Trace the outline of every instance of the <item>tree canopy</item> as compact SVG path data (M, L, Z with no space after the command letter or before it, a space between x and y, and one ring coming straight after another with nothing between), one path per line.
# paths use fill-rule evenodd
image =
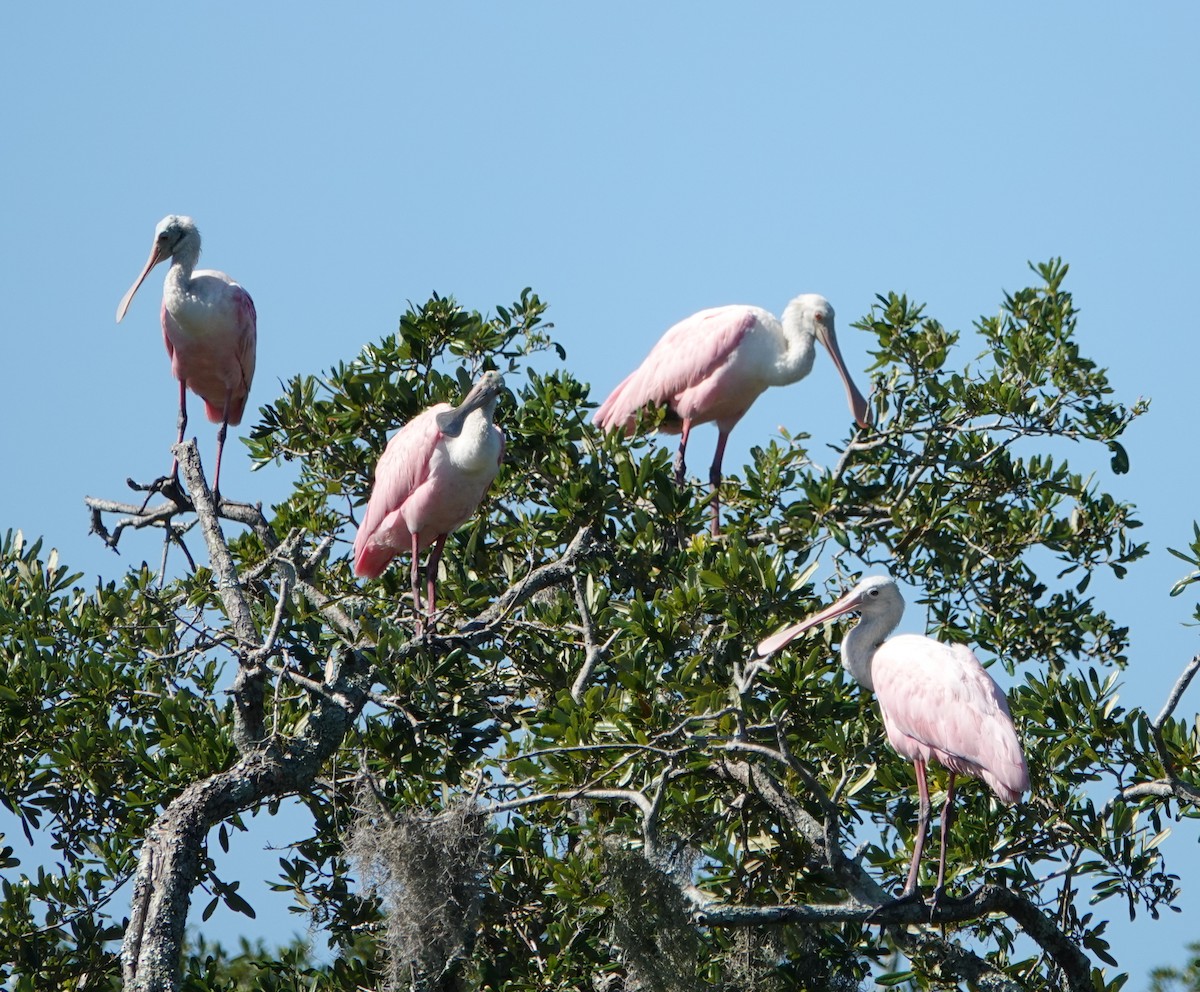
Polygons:
M956 982L994 989L1119 989L1125 978L1104 937L1108 917L1171 909L1180 886L1158 847L1173 820L1199 813L1200 729L1176 711L1200 660L1182 660L1157 715L1119 705L1115 690L1131 654L1127 629L1087 595L1097 572L1123 577L1145 553L1134 508L1104 491L1105 476L1133 470L1120 437L1145 404L1118 402L1105 372L1080 351L1064 263L1036 265L1037 285L1008 294L964 341L903 296L883 295L856 327L874 339L871 400L876 420L829 454L788 433L754 447L743 477L722 484L723 534L710 537L704 487L673 485L669 454L645 436L602 435L588 420L596 401L573 370L532 290L486 317L439 295L402 315L398 330L320 376L297 375L263 411L248 443L256 462L295 462L299 477L279 506L212 500L194 444L178 448L190 499L138 505L89 498L96 539L123 545L159 534L185 566L165 581L143 564L92 586L40 542L10 531L0 550L0 737L12 756L0 769L0 799L28 834L50 838L55 862L34 867L1 849L0 974L8 989L213 989L772 990L858 987L870 979L922 988ZM916 819L912 767L887 746L875 701L842 672L834 649L845 624L809 634L767 663L753 656L759 639L823 605L861 573L882 569L911 588L909 626L972 648L1005 686L1031 772L1033 795L1005 807L980 782L964 781L950 843L949 886L960 901L879 909L904 880ZM434 402L460 397L476 373L496 367L510 377L497 420L507 433L506 463L476 516L446 542L435 629L414 638L406 567L361 584L346 553L388 434ZM318 963L302 946L229 952L184 940L189 909L205 918L218 903L253 914L236 878L221 877L209 847L291 796L311 812L311 830L278 859L277 885L330 942L332 963ZM1200 570L1200 530L1181 557Z

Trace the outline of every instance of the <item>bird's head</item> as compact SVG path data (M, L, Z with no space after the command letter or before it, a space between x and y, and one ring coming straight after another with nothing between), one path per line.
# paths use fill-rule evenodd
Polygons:
M481 410L488 421L492 419L500 393L504 386L504 376L497 371L491 370L482 374L460 404L452 410L444 411L436 416L438 427L442 434L456 438L462 431L465 420L473 411Z
M159 222L155 230L155 248L160 254L160 259L173 255L184 241L190 239L198 242L200 237L198 229L191 217L180 215L168 215Z
M818 294L802 294L791 301L785 311L785 321L789 314L803 328L809 331L829 353L844 384L853 418L860 427L870 427L871 417L867 402L852 380L844 361L836 338L834 309L826 298Z
M795 625L784 629L759 643L757 653L761 656L766 656L780 649L800 634L825 622L850 613L858 613L864 615L894 615L896 622L903 611L904 601L896 582L889 576L871 576L861 581L847 593L828 607Z
M179 215L168 215L159 222L155 230L155 236L149 257L141 273L121 300L117 310L116 321L121 322L136 292L151 270L160 262L175 255L184 247L192 248L197 258L199 254L200 235L192 218Z

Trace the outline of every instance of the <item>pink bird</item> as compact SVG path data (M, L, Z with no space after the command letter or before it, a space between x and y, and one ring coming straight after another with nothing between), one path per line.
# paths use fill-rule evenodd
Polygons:
M186 394L188 387L204 400L209 421L222 424L217 435L217 453L213 492L219 502L219 481L222 452L228 426L241 423L255 369L256 351L256 311L250 295L225 273L209 269L195 270L201 247L200 235L191 217L171 215L158 222L151 251L144 269L118 305L116 322L122 321L133 297L151 270L167 257L173 259L165 278L161 318L164 340L180 390L177 442L182 442L187 423ZM174 460L169 478L178 482L178 463Z
M894 581L888 576L867 577L829 608L760 642L757 651L764 656L779 650L799 634L830 619L851 612L859 612L861 621L845 635L841 645L842 665L864 688L875 691L889 741L897 752L914 763L920 799L918 828L910 869L901 902L916 898L918 869L931 813L925 765L934 757L950 772L942 815L938 880L934 895L934 906L943 892L946 864L946 840L951 818L956 773L981 778L1002 801L1013 803L1030 787L1028 771L1005 696L969 648L959 644L947 645L921 635L903 634L888 638L901 619L905 603Z
M503 458L505 440L503 431L492 422L504 380L500 372L483 373L458 408L442 402L423 411L392 437L378 463L368 507L354 543L355 575L376 579L398 553L412 552L411 581L417 632L422 631L418 553L432 547L426 567L428 590L428 617L432 619L435 603L435 580L446 537L472 515L497 474Z
M676 484L682 486L685 478L685 451L693 425L715 421L719 434L710 473L712 492L712 534L719 534L719 491L723 455L729 433L766 387L794 383L810 373L815 356L814 339L826 346L845 385L853 417L860 426L870 426L867 403L850 378L836 341L833 308L823 296L808 293L794 298L785 309L782 321L761 308L739 304L700 311L669 328L640 366L616 388L595 413L595 422L605 430L623 429L627 434L635 429L638 412L647 405L668 407L660 432L682 435L674 467Z

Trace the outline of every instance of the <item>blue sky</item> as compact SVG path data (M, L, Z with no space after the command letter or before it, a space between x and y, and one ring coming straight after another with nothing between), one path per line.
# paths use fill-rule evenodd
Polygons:
M204 235L204 264L229 272L253 294L259 314L258 369L249 409L272 400L279 380L352 357L363 344L393 330L405 304L438 291L484 311L532 286L548 303L569 363L603 397L673 321L707 305L752 302L777 312L797 292L822 292L837 308L842 350L862 386L869 340L849 327L881 292L905 291L949 327L962 328L1032 278L1025 262L1061 255L1070 263L1084 352L1109 368L1119 398L1152 397L1151 411L1127 435L1132 474L1113 478L1097 458L1100 485L1139 506L1153 554L1123 584L1101 583L1097 594L1134 633L1124 701L1157 710L1176 674L1197 648L1189 600L1166 597L1185 567L1163 549L1186 546L1197 511L1195 286L1199 252L1200 8L1193 4L882 4L223 4L6 5L0 13L0 127L5 139L0 278L9 315L3 351L7 416L0 424L0 525L46 536L66 562L95 575L159 554L157 541L129 539L119 559L88 537L83 495L121 496L126 476L149 478L166 469L177 395L156 318L162 270L150 277L119 328L114 307L145 261L156 221L169 212L192 214ZM814 435L814 451L846 434L843 390L824 354L803 384L767 393L735 431L725 463L731 473L779 424ZM1200 931L1200 861L1194 824L1184 824L1166 848L1184 882L1183 915L1128 924L1114 901L1114 946L1138 986L1150 965L1183 960L1182 944ZM254 473L231 434L221 485L234 498L276 499L285 491L285 472ZM715 434L702 428L690 446L694 473L707 466ZM214 434L192 399L192 427L210 461ZM225 939L247 928L220 910L208 932ZM258 905L265 936L294 924L267 910Z

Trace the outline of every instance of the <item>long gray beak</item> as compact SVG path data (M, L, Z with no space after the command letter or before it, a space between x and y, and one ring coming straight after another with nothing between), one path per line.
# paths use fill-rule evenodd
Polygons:
M116 314L116 323L121 322L136 292L149 273L164 257L160 252L160 248L157 238L147 261L141 273L119 303Z
M817 328L817 337L828 350L845 387L850 408L855 421L859 426L865 428L871 426L871 417L867 402L852 380L842 356L832 326L826 327L818 321Z

